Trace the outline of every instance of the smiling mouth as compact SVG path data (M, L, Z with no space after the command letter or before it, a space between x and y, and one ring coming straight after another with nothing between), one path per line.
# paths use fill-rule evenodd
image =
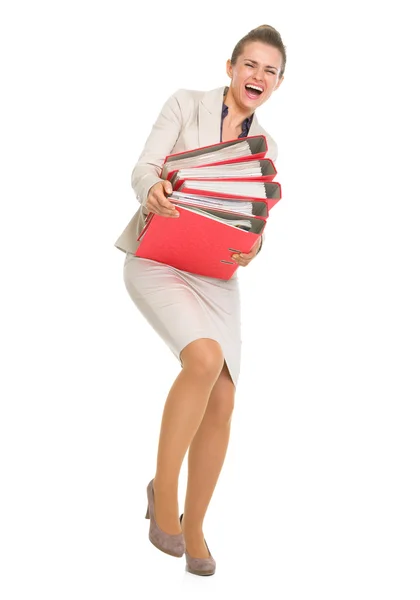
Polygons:
M245 90L248 97L252 99L256 99L259 98L262 93L263 93L261 89L258 88L258 86L253 86L249 84L245 84Z

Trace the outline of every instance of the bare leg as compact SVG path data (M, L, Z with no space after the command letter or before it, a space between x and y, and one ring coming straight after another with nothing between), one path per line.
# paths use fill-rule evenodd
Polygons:
M181 356L183 367L171 388L165 404L162 418L157 459L157 466L154 481L156 521L159 527L168 534L181 533L179 518L178 493L178 480L184 457L203 418L211 391L223 367L223 353L219 344L213 339L203 338L192 342L183 349Z
M231 419L234 403L235 387L225 364L215 385L212 390L203 419L189 449L188 458L188 480L182 528L188 553L192 556L198 558L204 558L210 556L204 543L203 526L204 518L224 462L229 440Z

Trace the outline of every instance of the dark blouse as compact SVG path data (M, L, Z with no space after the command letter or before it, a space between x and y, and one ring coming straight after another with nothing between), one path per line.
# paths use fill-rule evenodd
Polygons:
M245 119L242 124L242 131L238 138L243 138L248 136L250 127L251 127L253 116L252 114L251 116ZM227 116L228 112L228 107L227 105L223 103L222 113L221 117L220 136L220 142L222 142L222 135L223 121L226 116Z

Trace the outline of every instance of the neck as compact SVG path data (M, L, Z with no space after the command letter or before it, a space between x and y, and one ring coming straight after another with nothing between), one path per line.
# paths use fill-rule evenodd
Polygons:
M246 118L250 117L253 113L250 111L242 108L237 104L235 100L232 91L230 86L227 93L224 99L224 103L230 108L226 117L227 124L231 127L239 127Z

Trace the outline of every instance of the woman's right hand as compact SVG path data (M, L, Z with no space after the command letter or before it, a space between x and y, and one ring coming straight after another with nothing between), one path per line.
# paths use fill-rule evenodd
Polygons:
M149 212L166 217L179 217L179 213L171 202L167 198L165 194L169 195L173 192L171 183L168 181L159 181L150 188L145 205L145 207Z

